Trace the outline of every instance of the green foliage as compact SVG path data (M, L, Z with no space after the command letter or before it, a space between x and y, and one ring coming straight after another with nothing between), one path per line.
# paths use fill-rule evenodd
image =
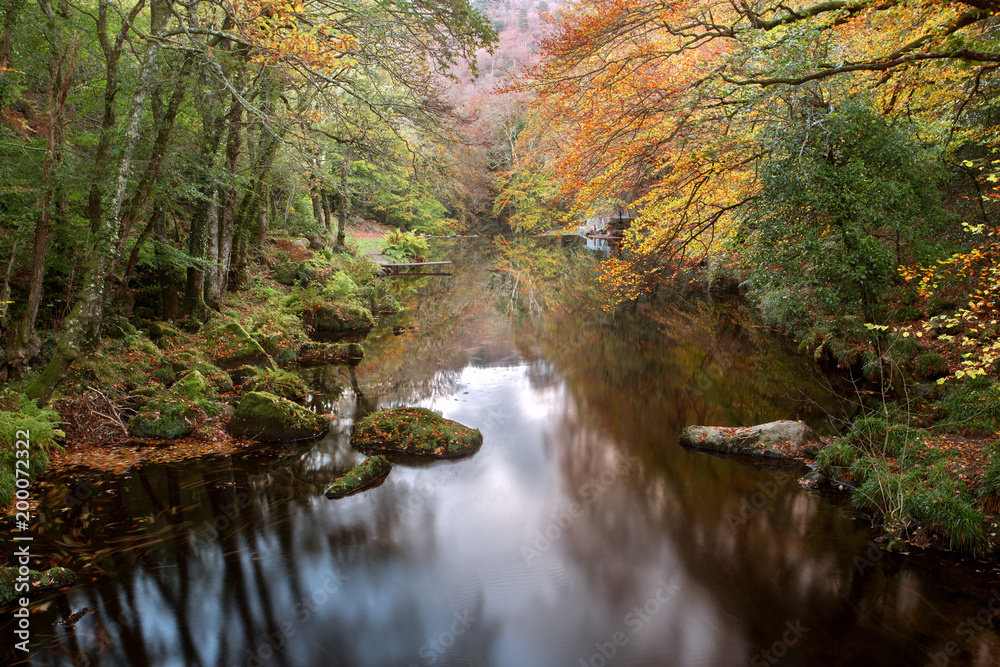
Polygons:
M410 232L397 230L387 235L383 241L382 254L391 259L401 262L407 262L414 261L419 262L426 261L429 248L426 240Z
M889 124L860 101L847 101L836 112L818 111L804 104L798 111L800 119L765 137L764 149L771 152L762 167L760 192L743 214L736 246L750 272L748 283L768 322L785 327L801 339L811 338L814 350L831 339L857 339L860 321L879 321L883 299L896 278L896 268L903 259L902 255L929 257L942 222L932 160L920 148L910 129L902 124Z
M980 477L976 495L990 510L995 511L1000 508L1000 441L994 441L983 451L988 457L988 463Z
M830 445L822 449L818 454L816 458L816 462L822 471L828 475L833 473L842 474L838 469L849 469L854 463L858 456L857 450L843 438L838 438Z
M65 436L57 427L60 423L58 414L53 407L40 408L27 398L9 389L0 391L0 508L9 505L13 499L16 488L17 460L26 460L28 479L33 480L46 467L52 450L63 451L54 438ZM29 443L27 459L18 456L16 442L25 440Z
M883 416L872 414L856 419L845 438L847 443L865 452L888 457L899 457L904 455L908 447L920 443L927 434L924 430L912 429L903 424L892 423Z
M934 379L946 376L949 371L948 363L943 356L936 352L932 351L926 351L916 356L913 360L913 372L916 377L922 379Z
M981 434L991 434L1000 430L1000 385L984 376L979 376L951 384L938 406L944 414L936 427L943 431L974 435Z

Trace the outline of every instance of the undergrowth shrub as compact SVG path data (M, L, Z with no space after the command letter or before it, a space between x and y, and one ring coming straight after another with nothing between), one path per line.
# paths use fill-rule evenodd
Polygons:
M938 406L944 414L938 425L942 431L972 435L986 435L1000 430L1000 386L984 375L958 382L947 391Z
M382 254L389 258L402 262L411 261L421 262L426 261L427 255L429 249L426 240L417 236L412 232L396 230L385 237L382 248Z
M8 389L0 392L0 507L9 505L12 501L17 487L17 460L26 460L29 479L33 480L47 466L52 450L63 451L54 438L65 436L58 428L59 416L53 407L39 408L29 399ZM28 435L28 458L18 454L17 442L24 439L25 431Z
M992 512L1000 511L1000 441L994 441L983 452L988 458L988 463L980 478L977 493L978 498L986 509Z

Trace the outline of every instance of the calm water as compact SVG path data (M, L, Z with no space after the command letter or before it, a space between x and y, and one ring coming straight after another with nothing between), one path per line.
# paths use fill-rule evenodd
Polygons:
M680 310L660 304L613 316L584 308L531 314L532 303L557 298L558 276L573 273L557 248L558 267L526 285L516 255L497 258L486 248L452 247L456 278L430 278L401 295L412 307L372 334L366 359L355 367L331 366L303 370L314 386L313 408L333 415L331 433L312 445L269 448L181 464L137 466L119 477L92 472L59 478L43 500L34 551L87 573L78 587L43 601L33 613L34 664L411 667L417 665L522 667L744 665L994 665L1000 663L1000 639L995 628L974 621L1000 583L995 570L932 552L888 556L871 547L870 525L837 500L800 490L795 469L754 467L681 449L676 435L686 423L748 424L787 416L818 422L837 407L808 364L753 323L737 305L693 301ZM393 405L422 405L482 430L485 446L470 460L395 468L381 487L336 502L322 497L323 486L362 458L348 443L352 423L370 410ZM3 618L4 647L12 636L9 613ZM395 336L390 326L414 328Z

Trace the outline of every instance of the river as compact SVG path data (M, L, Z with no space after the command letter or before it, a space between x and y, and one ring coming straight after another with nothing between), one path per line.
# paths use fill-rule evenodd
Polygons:
M996 569L931 550L890 555L873 546L871 525L841 498L804 491L796 482L801 470L775 464L757 465L686 451L676 443L680 428L691 423L746 425L778 418L801 418L823 428L844 409L836 391L786 342L757 326L745 305L697 297L653 301L616 313L545 305L574 302L567 285L593 261L555 241L519 247L469 241L440 248L440 256L454 259L453 277L398 279L406 311L383 321L366 342L367 356L358 364L301 369L316 390L309 404L331 418L331 431L316 443L262 448L174 464L141 464L119 476L79 470L52 480L40 502L34 553L55 557L83 574L77 587L43 599L32 612L32 664L408 667L415 665L523 667L1000 664L1000 637L990 624L975 620L1000 588ZM323 497L324 485L364 457L349 446L351 425L373 409L399 405L422 405L482 431L485 445L473 458L394 469L381 487L334 502ZM0 627L6 647L13 628L8 613Z

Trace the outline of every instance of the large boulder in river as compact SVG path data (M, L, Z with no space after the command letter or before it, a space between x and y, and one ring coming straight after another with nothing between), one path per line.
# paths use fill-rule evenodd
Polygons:
M407 407L383 410L370 414L357 425L351 439L351 445L363 451L381 451L428 457L451 458L469 455L476 452L482 444L483 437L480 431L447 419L425 408Z
M328 430L329 424L326 419L287 399L262 392L248 392L242 397L233 414L229 426L229 432L236 437L248 438L263 442L284 442L316 438Z
M682 431L679 439L681 444L693 448L737 454L778 457L795 457L814 458L820 447L819 437L812 428L802 422L786 420L782 420L749 427L689 426Z
M217 365L224 369L230 369L245 365L274 367L274 363L262 346L237 322L231 321L214 328L208 332L206 339L211 353L215 357Z
M305 314L304 320L311 325L317 331L346 331L371 329L374 325L374 317L368 309L358 304L348 301L326 303L312 309Z
M325 496L330 499L335 499L351 495L378 485L385 479L391 470L392 465L383 455L375 455L365 460L329 485L325 491Z

